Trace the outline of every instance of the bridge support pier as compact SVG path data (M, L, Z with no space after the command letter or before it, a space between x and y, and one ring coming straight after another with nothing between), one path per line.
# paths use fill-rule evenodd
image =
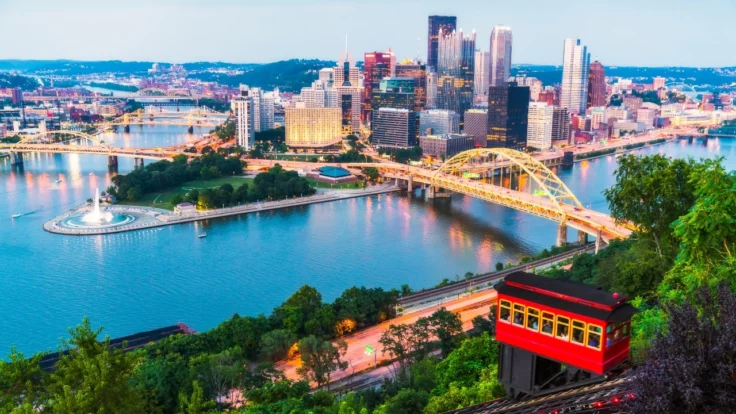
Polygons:
M602 233L600 229L597 230L597 231L595 243L595 253L597 254L599 251L601 246L602 240Z
M580 245L584 245L588 243L588 234L580 230L578 230L578 244Z
M114 155L110 155L109 157L108 155L108 166L109 170L117 171L118 169L118 157Z
M445 198L449 199L451 196L451 192L443 189L442 188L430 185L429 188L428 199L432 199Z
M188 133L191 134L195 131L194 130L193 126L189 126L188 129Z
M10 155L11 165L15 166L16 165L23 165L24 162L23 157L23 153L21 152L10 152Z
M567 226L565 223L561 223L558 227L557 236L557 240L556 245L559 247L565 246L567 243Z
M410 174L407 181L407 191L410 193L414 192L413 191L413 178Z
M144 159L142 158L134 158L135 166L135 168L142 167L144 166Z
M124 133L130 133L130 125L125 125L124 128Z

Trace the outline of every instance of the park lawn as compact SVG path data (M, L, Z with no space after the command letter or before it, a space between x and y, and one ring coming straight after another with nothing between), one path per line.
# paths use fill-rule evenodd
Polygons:
M137 201L125 201L124 204L160 208L170 210L174 210L174 205L171 204L171 201L175 195L179 194L183 196L189 191L196 189L199 190L210 188L218 188L228 182L236 189L244 183L253 184L253 178L242 176L233 176L231 177L220 177L208 180L196 180L185 182L181 186L168 189L162 192L149 193L145 194Z

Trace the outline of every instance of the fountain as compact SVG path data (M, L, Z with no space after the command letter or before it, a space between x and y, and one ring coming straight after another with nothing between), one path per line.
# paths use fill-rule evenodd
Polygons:
M81 217L82 222L92 224L106 224L112 222L114 217L112 213L106 211L104 213L100 211L99 198L99 188L96 188L96 192L93 201L93 210Z
M99 188L97 188L95 194L92 205L92 209L82 214L74 214L58 222L57 225L62 228L69 230L105 230L129 224L136 220L136 214L125 214L115 213L108 211L101 211L100 204Z

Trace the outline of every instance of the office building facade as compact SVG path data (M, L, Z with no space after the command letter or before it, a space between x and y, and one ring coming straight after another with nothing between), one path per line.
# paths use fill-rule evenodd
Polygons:
M489 86L504 86L510 77L510 73L512 50L512 32L510 28L506 26L495 26L492 31L490 41L490 59Z
M373 140L378 147L397 148L408 148L417 145L416 117L416 113L412 110L388 108L381 108L373 112L373 121L372 126Z
M449 158L457 154L475 148L475 143L474 139L471 135L463 134L446 134L442 135L419 136L420 147L423 154L435 157L440 157Z
M464 119L464 133L473 136L475 142L475 146L482 148L487 146L488 118L488 109L471 109L466 111Z
M570 112L578 114L584 113L587 107L588 87L588 75L590 55L587 51L587 47L581 44L580 39L565 39L563 50L563 71L559 102L560 107L567 108Z
M487 147L496 147L523 150L526 146L528 127L528 116L530 91L528 87L520 87L513 83L508 83L504 86L489 86L488 109L488 124Z
M477 96L487 95L488 91L490 72L489 74L490 64L490 52L475 51L474 82L474 94Z
M241 85L240 92L240 96L232 100L231 105L235 118L235 123L238 145L246 151L253 149L255 139L254 106L253 99L249 95L249 90L247 86Z
M363 82L364 80L362 116L364 120L368 120L371 109L371 102L372 92L378 89L379 84L382 79L394 76L396 67L396 59L394 54L390 50L387 52L365 52L364 57Z
M341 141L342 130L341 119L341 108L308 108L300 105L294 108L287 108L285 111L285 133L286 145L290 147L303 148L316 148L323 147L335 144Z
M427 68L437 72L439 34L441 30L446 33L456 30L457 17L453 16L435 16L428 16L427 57Z
M588 97L587 108L605 106L607 97L605 77L605 71L603 66L599 61L594 61L589 65L588 82Z
M552 145L557 146L566 145L570 143L570 112L565 108L554 107L553 109L552 132Z
M553 113L553 107L541 102L529 102L527 141L526 143L527 147L533 147L541 150L545 150L552 147L552 135Z
M435 109L433 110L424 110L419 115L419 131L420 135L441 135L459 133L460 115L452 111Z
M414 90L413 90L415 102L414 107L414 111L417 112L424 110L427 105L427 87L428 77L425 65L418 61L415 61L411 63L403 63L396 66L395 74L397 78L410 78L414 80Z
M438 62L437 97L436 108L450 110L462 115L472 105L474 88L473 84L474 80L475 41L476 37L475 31L466 37L461 30L449 33L440 31L438 42Z

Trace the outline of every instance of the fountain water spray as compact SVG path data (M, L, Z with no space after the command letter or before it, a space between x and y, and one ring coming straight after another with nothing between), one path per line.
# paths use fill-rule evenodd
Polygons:
M109 223L113 217L112 213L108 212L101 212L99 202L99 188L96 188L95 196L93 200L93 210L82 217L82 221L85 223L98 224L105 223Z

